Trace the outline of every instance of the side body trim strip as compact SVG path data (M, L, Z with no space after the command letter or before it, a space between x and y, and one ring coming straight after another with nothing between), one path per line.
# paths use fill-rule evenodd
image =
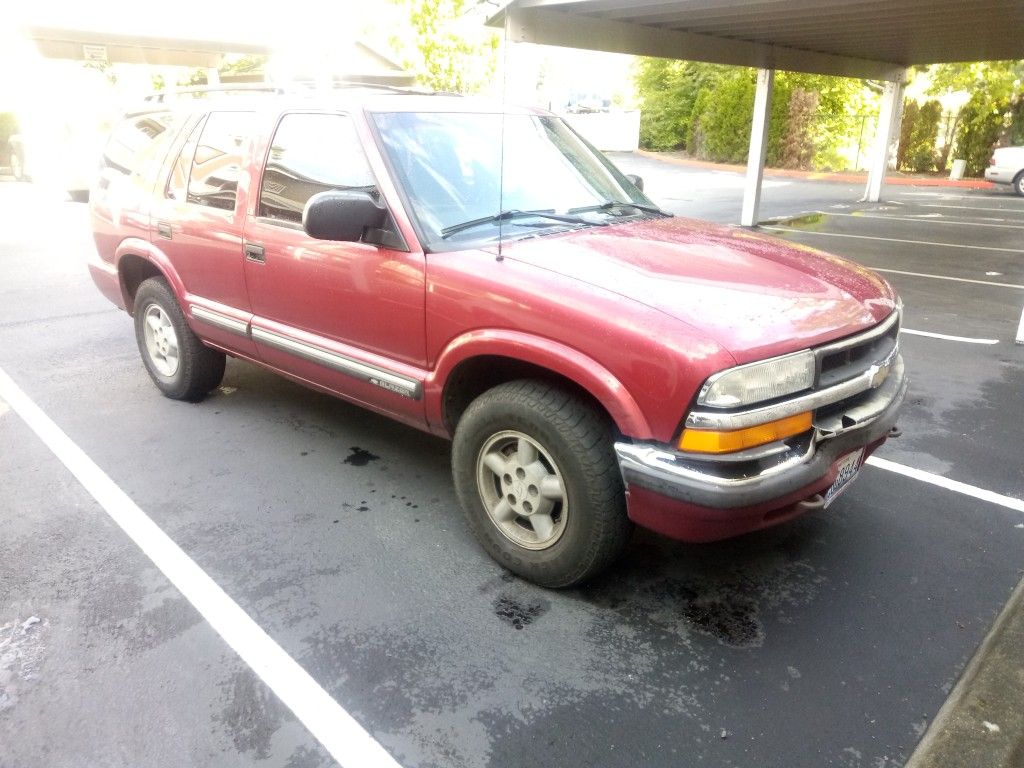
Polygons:
M240 336L248 338L249 334L249 327L247 323L217 312L195 305L190 305L192 316L196 319L200 321Z
M368 364L286 336L259 328L254 326L251 330L251 337L256 341L324 366L405 397L416 400L422 397L422 383Z

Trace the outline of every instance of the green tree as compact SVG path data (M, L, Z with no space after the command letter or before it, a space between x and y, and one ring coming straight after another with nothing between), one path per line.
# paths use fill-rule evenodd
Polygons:
M900 127L900 137L896 154L896 169L902 169L907 167L907 158L912 141L912 135L917 121L920 108L916 101L908 99L904 101L903 112Z
M1024 60L1005 60L999 61L936 64L929 68L928 73L932 83L930 92L935 95L959 91L965 91L975 94L981 93L991 104L1007 104L1016 96L1020 95L1024 78Z
M955 157L965 160L968 175L980 176L988 164L993 150L1004 128L1004 116L1002 111L991 104L988 95L983 93L975 93L961 110L956 137Z
M640 144L646 148L658 150L686 148L693 131L693 117L700 114L696 106L702 92L712 90L730 71L725 66L657 58L643 58L637 64L636 79L637 90L642 100L640 135Z
M748 153L751 127L751 118L755 89L755 83L750 69L736 70L732 76L720 83L715 90L714 97L706 100L706 108L697 118L701 138L699 146L691 149L701 158L722 162L737 163L744 161Z
M787 168L810 168L815 152L815 143L814 138L815 116L819 103L820 97L818 93L798 87L793 89L789 99L787 122L787 129L781 141L779 150L781 166Z
M755 85L755 73L753 69L658 59L645 59L638 64L636 82L642 100L641 123L641 146L656 150L684 148L693 156L716 161L741 162L747 158ZM841 167L840 148L852 140L852 134L859 125L858 115L869 98L860 82L841 78L779 71L775 79L767 151L767 164L807 167Z
M940 122L942 115L942 107L938 101L932 100L920 105L913 101L906 102L902 119L900 140L897 152L897 168L919 172L926 172L934 170L941 159L936 147Z
M405 48L407 52L403 65L417 74L417 80L424 86L439 91L466 93L478 91L492 79L496 68L499 37L496 33L479 25L457 24L467 11L467 0L392 0L408 12L413 39L411 49L396 40L396 48Z
M958 116L955 144L953 156L967 161L968 174L980 175L986 166L992 150L1001 137L1006 141L1016 143L1024 142L1024 95L1024 60L937 64L929 68L928 73L932 81L930 92L935 96L964 90L972 95Z

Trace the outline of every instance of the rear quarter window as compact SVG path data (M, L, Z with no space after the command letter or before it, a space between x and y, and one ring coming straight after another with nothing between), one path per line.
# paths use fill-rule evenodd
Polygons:
M161 160L180 123L179 117L169 112L163 112L134 116L123 121L115 127L104 150L102 161L104 167L126 176L142 174L145 168L152 162Z

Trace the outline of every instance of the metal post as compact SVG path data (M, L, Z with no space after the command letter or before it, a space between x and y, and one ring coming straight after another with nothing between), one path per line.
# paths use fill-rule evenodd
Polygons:
M742 207L741 222L742 226L753 226L757 223L761 194L771 109L772 94L775 69L758 69L757 84L754 104L745 189Z
M885 176L888 169L892 144L898 135L902 118L904 82L886 81L884 89L873 149L869 167L869 173L864 199L869 202L879 202L883 191Z

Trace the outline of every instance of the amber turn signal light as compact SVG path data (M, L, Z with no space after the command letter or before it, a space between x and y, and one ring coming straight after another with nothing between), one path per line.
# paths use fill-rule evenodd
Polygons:
M807 431L812 428L812 413L808 411L797 415L743 429L731 431L723 431L692 429L685 429L679 441L679 447L682 451L717 454L734 452L766 444Z

